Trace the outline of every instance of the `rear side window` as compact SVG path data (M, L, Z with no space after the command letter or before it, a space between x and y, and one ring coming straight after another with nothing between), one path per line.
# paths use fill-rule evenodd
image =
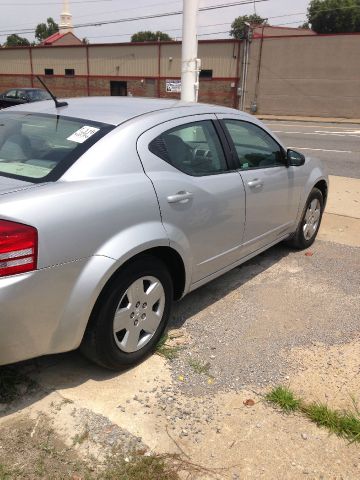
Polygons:
M47 100L51 100L51 96L45 91L37 90L29 90L31 91L27 91L26 94L29 98L30 100L35 101Z
M190 123L173 128L163 133L152 141L149 146L149 150L156 155L179 170L191 176L202 176L215 174L223 172L227 170L227 165L222 147L214 126L211 120Z
M115 127L109 125L86 120L53 115L5 112L0 112L0 175L36 182L56 180L91 146Z

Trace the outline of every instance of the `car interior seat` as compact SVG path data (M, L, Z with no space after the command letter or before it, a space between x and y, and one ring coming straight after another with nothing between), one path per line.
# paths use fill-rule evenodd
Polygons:
M170 160L172 165L180 170L184 172L191 172L191 163L192 159L191 150L189 146L179 137L172 134L168 134L163 137L168 154Z
M32 149L31 144L28 138L24 135L20 133L14 133L6 138L0 148L0 157L2 160L13 161L22 161L31 158L32 152L31 154Z

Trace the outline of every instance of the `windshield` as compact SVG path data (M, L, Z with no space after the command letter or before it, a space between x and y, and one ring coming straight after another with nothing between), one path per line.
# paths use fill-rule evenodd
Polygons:
M75 118L43 114L5 112L0 112L0 175L35 182L47 180L56 180L87 150L114 127L110 125Z

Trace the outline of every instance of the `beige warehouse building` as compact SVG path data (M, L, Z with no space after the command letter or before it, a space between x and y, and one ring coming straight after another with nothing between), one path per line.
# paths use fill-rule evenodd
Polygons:
M199 41L199 57L202 63L199 100L239 108L243 94L245 110L265 114L282 114L343 117L352 118L359 117L360 107L360 34L317 35L301 30L268 28L255 30L248 58L244 56L244 42L230 39ZM8 48L0 48L0 91L16 87L37 86L36 75L44 77L47 84L59 97L105 95L128 95L152 97L179 97L179 85L181 66L181 42L147 42L135 43L80 45L60 45ZM242 75L245 68L248 75Z

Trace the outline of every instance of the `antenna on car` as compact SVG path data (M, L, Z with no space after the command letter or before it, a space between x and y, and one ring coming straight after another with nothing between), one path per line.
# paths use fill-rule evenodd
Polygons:
M37 79L43 86L52 98L54 100L56 107L57 108L65 106L69 106L67 102L59 102L56 97L50 90L44 82L40 77L41 76L36 76Z

